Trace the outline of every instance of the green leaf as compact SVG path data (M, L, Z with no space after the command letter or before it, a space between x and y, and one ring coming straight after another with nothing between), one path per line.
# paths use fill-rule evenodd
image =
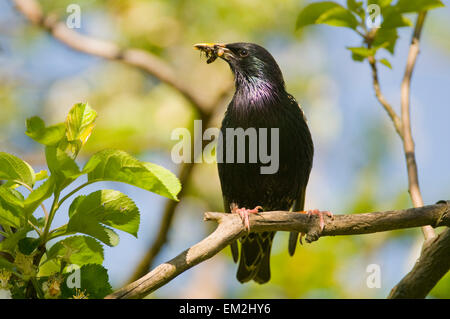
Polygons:
M347 0L347 5L348 9L354 12L360 16L362 20L364 19L365 15L365 11L363 7L363 1L349 0Z
M341 7L340 5L334 2L324 1L326 2L313 3L308 5L302 9L297 18L296 27L297 29L308 25L316 24L317 19L324 13L327 11L337 7Z
M372 44L374 48L384 48L392 54L394 54L394 53L396 42L398 38L397 30L394 28L395 29L385 28L378 28L373 42Z
M0 225L5 226L17 228L19 228L22 223L21 224L22 219L20 215L20 211L14 208L8 207L4 201L0 200Z
M138 210L135 204L130 198L118 191L112 190L100 190L85 196L76 197L69 210L70 219L67 229L68 233L78 231L95 237L109 245L111 245L109 236L106 241L104 232L99 224L103 224L129 233L137 237L137 233L140 219ZM93 232L89 233L83 230L81 226L85 224L87 220L93 225L88 225ZM99 234L96 233L97 230L101 230Z
M343 27L347 27L352 29L356 29L358 22L355 17L351 12L346 9L342 7L338 7L327 11L324 13L316 20L316 24L327 24L332 26Z
M104 257L102 245L92 237L82 236L71 236L73 237L68 237L54 244L50 249L48 253L48 260L55 259L55 258L63 260L69 264L75 264L81 266L88 264L102 264Z
M390 5L392 1L393 0L368 0L368 5L375 4L379 5L381 7L379 8L384 8Z
M38 247L40 242L39 238L36 238L26 237L18 241L18 246L19 250L22 254L29 255Z
M80 195L74 199L71 204L68 212L69 218L71 218L76 211L77 211L78 207L82 201L84 201L87 196L85 195Z
M16 270L16 266L12 263L10 262L0 255L0 269L6 269L10 271L14 271Z
M65 177L70 178L68 177L79 176L80 172L79 168L75 161L70 157L62 150L58 148L53 146L54 147L46 147L46 158L49 169L54 174L62 173Z
M376 49L374 48L369 49L365 47L347 47L352 53L352 59L359 62L364 61L367 57L372 56L374 56L376 52Z
M174 174L158 165L149 163L141 162L124 151L114 150L104 150L93 155L84 167L83 172L88 172L88 181L114 181L127 183L175 200L177 200L177 195L181 188L179 181Z
M25 199L24 204L24 209L26 216L30 216L39 206L43 201L51 196L54 191L55 187L55 180L52 174L39 188L32 191L29 196Z
M95 120L98 114L86 103L78 103L73 106L68 115L65 123L66 125L66 131L67 139L71 147L72 153L76 156L80 150L82 146L86 143L95 125Z
M3 185L4 186L0 186L0 225L18 228L24 223L24 214L21 212L24 206L23 199L22 195L18 192L14 190Z
M39 267L38 277L41 277L50 276L54 274L59 273L61 270L61 264L60 260L54 259L49 259L47 258L47 254L44 254L44 255L41 259Z
M50 171L55 177L55 181L58 188L63 188L69 184L78 177L82 175L76 162L63 151L59 148L54 146L47 146L45 149L45 153L48 167Z
M8 237L4 239L0 242L0 251L8 252L12 254L14 254L17 245L20 240L26 237L26 235L32 228L28 225L24 225L24 226Z
M109 283L109 279L107 271L104 267L98 264L89 264L83 266L79 269L81 278L80 282L81 286L80 290L86 293L89 299L102 299L113 291ZM69 298L73 297L76 293L75 288L71 289L67 287L67 280L65 280L61 290L63 298ZM65 276L70 276L70 272Z
M352 56L351 56L353 60L359 62L363 62L366 58L363 56L358 55L354 53L352 53Z
M159 181L160 185L160 189L159 192L153 191L154 192L167 197L172 198L177 200L177 195L181 190L181 184L178 178L169 170L163 167L153 163L147 162L142 163L150 172L154 174Z
M119 237L116 232L111 229L99 224L95 216L81 216L84 214L76 214L72 219L71 218L67 227L67 234L82 233L92 236L96 238L104 243L109 246L116 246L119 242Z
M23 195L19 192L4 185L0 186L0 199L4 200L8 203L19 208L23 208L24 206L24 200Z
M376 49L373 48L369 49L365 47L347 47L350 51L361 56L368 57L368 56L372 56L376 53Z
M401 12L395 7L388 7L383 10L383 21L381 25L381 28L392 28L405 27L412 26L412 22L407 18L403 16Z
M43 180L47 178L48 178L48 174L46 170L43 170L39 171L39 172L35 174L36 180L37 181Z
M348 27L354 29L356 29L358 22L354 15L351 12L340 5L334 2L328 1L323 2L313 3L308 5L302 10L298 16L296 26L297 29L303 27L307 25L325 23L334 26Z
M4 152L0 152L0 180L17 181L21 182L27 185L31 188L33 187L35 180L35 175L34 171L29 164L17 157L13 155Z
M37 142L49 146L56 145L61 141L65 134L66 129L64 123L57 124L52 126L46 127L44 121L39 117L35 116L28 119L26 123L27 128L26 135L27 135Z
M391 69L392 69L392 66L388 60L384 58L383 58L379 60L379 62Z
M21 223L22 218L21 220L20 214L17 210L8 208L4 206L4 202L0 201L0 225L5 226L3 227L7 226L16 228L20 227Z
M363 10L363 2L361 1L351 0L347 0L347 7L352 11L357 12L361 10Z
M444 7L444 4L439 0L413 0L415 1L409 0L399 0L395 7L401 12L416 12L425 11L433 9L440 7Z

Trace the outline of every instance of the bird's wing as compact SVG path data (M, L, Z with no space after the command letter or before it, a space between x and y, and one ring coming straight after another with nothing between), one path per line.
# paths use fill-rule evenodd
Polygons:
M309 177L309 171L308 173L308 177L305 182L300 192L298 200L297 198L291 208L291 210L296 212L304 210L306 187ZM298 232L291 232L289 238L288 250L290 255L293 256L295 252L296 247L299 234ZM288 94L288 96L292 104L296 105L300 110L303 116L305 123L307 123L306 116L301 106L292 95ZM310 160L311 164L312 164L313 153L314 151L312 146L309 153L308 151L307 156Z

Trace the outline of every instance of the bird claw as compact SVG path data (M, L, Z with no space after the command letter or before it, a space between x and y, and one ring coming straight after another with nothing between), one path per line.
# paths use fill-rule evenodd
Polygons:
M307 214L309 218L313 215L317 215L319 218L319 226L320 232L322 232L324 228L325 224L323 215L325 215L331 218L332 219L334 219L334 215L329 211L321 211L317 209L313 209L315 210L309 210L305 212L301 212L301 213L305 213ZM302 243L303 245L302 239L305 235L305 233L300 233L299 241L301 245ZM308 237L307 240L308 242Z
M248 232L250 231L249 216L249 214L257 214L262 207L260 206L256 206L255 208L251 209L246 209L245 207L241 208L236 207L231 211L234 213L238 213L241 218L244 225Z
M313 209L315 210L309 210L306 212L309 218L313 215L317 215L319 218L319 223L320 231L323 231L325 225L323 216L324 214L333 219L334 217L332 213L328 211L321 211L317 209Z

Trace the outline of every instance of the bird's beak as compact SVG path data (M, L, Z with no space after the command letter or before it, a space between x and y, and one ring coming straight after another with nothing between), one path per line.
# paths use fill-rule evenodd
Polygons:
M214 61L218 56L226 61L228 57L232 55L230 50L227 48L225 44L215 43L199 43L194 45L194 48L201 51L205 53L208 59L207 62L210 63Z

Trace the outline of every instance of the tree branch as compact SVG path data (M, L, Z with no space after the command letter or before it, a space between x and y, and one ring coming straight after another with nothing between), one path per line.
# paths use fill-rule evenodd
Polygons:
M375 57L369 55L368 60L372 70L373 85L377 99L384 108L393 122L395 128L402 141L406 162L408 178L408 188L414 207L420 207L424 205L419 186L417 165L415 157L415 150L410 121L410 87L412 74L419 51L419 41L427 11L419 12L417 19L410 46L407 61L406 68L401 85L401 117L399 117L382 93L380 87ZM422 230L426 241L436 236L434 230L429 226L423 226ZM369 49L373 40L375 34L368 34L364 37Z
M230 86L224 86L218 93L215 98L210 101L205 101L184 84L176 74L172 67L156 56L144 50L132 49L122 49L116 44L80 34L73 30L68 28L63 22L59 22L54 16L47 16L43 14L40 4L34 0L12 0L17 10L23 14L31 23L47 30L56 39L65 44L73 49L87 54L121 62L138 68L157 78L161 81L169 85L181 93L192 105L197 111L199 116L208 127L214 111L217 105L220 105L227 96L230 90ZM171 201L167 201L163 214L161 225L157 236L146 254L138 265L132 277L136 279L140 277L147 272L153 261L160 251L167 239L167 234L172 224L172 222L178 202ZM181 165L180 169L179 178L182 185L186 185L189 182L192 170L195 163L186 163ZM180 201L184 192L179 193Z
M306 240L311 242L323 236L350 235L365 234L398 229L417 227L428 225L435 227L444 226L450 226L450 201L445 203L403 210L360 214L337 215L332 219L326 216L324 229L321 233L317 216L309 217L304 214L283 211L265 212L249 216L251 230L255 232L270 231L294 231L306 233ZM171 260L158 266L146 275L106 297L111 299L120 298L141 298L161 287L183 272L218 253L225 247L246 233L245 229L240 218L237 214L230 214L209 212L205 214L205 220L213 220L219 223L215 231L207 237Z
M403 138L403 132L402 123L400 118L397 114L393 108L384 96L381 90L378 77L378 72L375 58L371 55L368 60L372 70L372 75L373 85L377 99L384 108L393 122L395 129L400 137Z
M425 298L432 289L437 283L450 269L450 229L446 229L429 243L423 250L420 257L413 268L392 290L388 298L394 299L401 298Z
M409 50L405 72L401 85L401 117L403 132L403 144L407 167L409 191L414 207L419 207L424 205L419 185L417 164L415 157L415 148L412 134L410 116L410 93L411 79L413 71L419 51L419 41L427 11L419 12L417 19ZM423 227L422 229L424 234L425 240L431 239L436 236L434 230L430 227Z
M160 225L158 228L158 232L153 242L145 254L141 259L130 278L128 282L133 282L146 274L151 266L154 260L161 250L164 245L167 241L167 236L173 220L179 201L166 201L166 203ZM183 187L178 196L180 200L183 197L186 186L189 181L195 164L193 163L183 163L180 168L179 179Z
M190 181L193 170L196 164L194 160L189 163L185 163L181 164L179 172L179 179L181 184L184 185L178 196L180 200L178 202L170 200L165 202L166 203L158 232L155 239L133 272L129 279L129 283L135 281L146 274L152 265L154 260L161 250L164 245L167 241L167 235L172 224L176 209L178 205L185 194L185 191ZM224 103L228 98L231 87L227 87L229 88L217 97L217 101L214 110L220 109L220 105ZM203 129L210 127L215 116L213 112L204 115L202 121L204 125ZM194 158L202 155L200 154L194 154ZM205 144L208 141L204 141Z
M77 51L111 60L119 61L138 68L146 72L179 91L201 114L206 114L214 107L217 101L205 101L188 87L176 73L171 66L155 55L147 51L132 48L126 49L120 48L117 44L110 42L83 35L67 27L65 23L58 21L55 16L50 15L46 16L43 12L39 2L35 0L12 0L17 10L23 14L31 23L45 29L56 39ZM222 95L221 92L218 96Z

